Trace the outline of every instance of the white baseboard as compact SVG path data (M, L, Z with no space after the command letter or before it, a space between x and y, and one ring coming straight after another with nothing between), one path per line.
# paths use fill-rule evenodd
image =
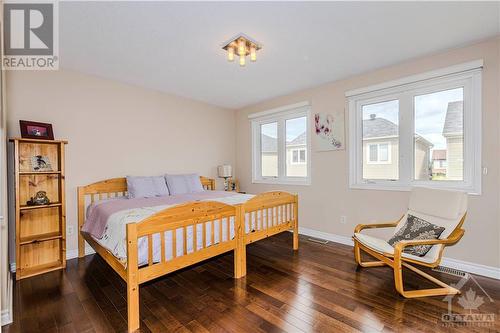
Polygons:
M75 249L71 250L67 250L66 253L66 258L67 260L71 259L78 258L78 249ZM95 254L95 250L91 247L87 245L86 244L85 251L85 255ZM16 264L17 263L14 262L10 263L10 271L13 273L17 272L16 271Z
M66 253L66 258L67 260L71 259L78 258L78 249L75 249L71 250L67 250ZM95 250L90 246L86 244L85 251L85 255L95 254Z
M469 262L456 259L443 257L441 262L441 266L452 268L483 276L500 280L500 267L487 266L485 265ZM353 246L353 241L351 237L342 236L303 227L299 227L299 234L305 235L311 237L322 239L346 245Z
M1 311L0 324L0 326L3 326L9 324L13 322L11 314L9 309L6 309Z

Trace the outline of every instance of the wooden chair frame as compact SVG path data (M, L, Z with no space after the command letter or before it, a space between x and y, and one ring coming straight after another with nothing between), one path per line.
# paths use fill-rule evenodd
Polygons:
M406 298L413 298L431 296L436 296L460 294L459 290L448 285L434 277L411 265L412 264L433 268L438 266L441 261L443 252L445 247L455 245L463 236L465 231L461 228L466 218L466 212L456 227L453 231L446 239L416 240L401 241L397 243L394 248L394 253L381 253L371 249L361 243L354 237L354 254L356 263L361 267L378 267L387 265L393 269L394 275L395 288L400 294ZM438 257L434 262L428 263L401 256L405 247L412 245L441 245ZM403 272L403 267L407 268L439 286L441 288L436 288L406 291L404 289ZM360 224L356 226L355 233L358 233L365 229L382 228L396 227L404 216L397 221L375 224ZM362 262L361 257L361 250L367 253L379 261Z
M283 192L269 192L257 195L246 203L238 205L228 205L213 201L191 202L165 209L140 222L127 224L126 229L127 257L125 265L91 236L81 230L85 220L86 198L93 202L111 197L127 195L126 178L113 178L78 188L79 257L85 256L85 241L110 265L127 284L128 331L133 332L139 328L139 285L177 270L230 251L234 251L234 277L239 278L246 276L246 245L284 231L293 230L293 249L298 250L298 196ZM192 240L193 252L187 252L187 227L196 228L201 225L203 233L202 248L197 250L197 233L193 232ZM138 240L142 237L147 237L148 245L148 264L138 267ZM256 231L245 234L245 218L251 218L251 214L261 214ZM155 263L153 256L153 238L154 234L159 234L161 243L161 260ZM167 261L165 235L168 231L172 232L172 259ZM177 256L176 245L176 233L181 228L183 233L183 251L181 256ZM215 190L215 180L200 176L203 187L208 190ZM219 243L214 243L215 221L219 221ZM211 224L211 245L207 245L206 224ZM230 239L230 219L234 219L234 238ZM222 232L224 219L228 237L223 241Z

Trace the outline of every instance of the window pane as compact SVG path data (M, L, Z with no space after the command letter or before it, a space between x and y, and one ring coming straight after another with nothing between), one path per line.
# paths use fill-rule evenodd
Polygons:
M303 148L301 151L300 149L300 161L301 163L305 163L306 161L306 152Z
M262 177L278 177L278 153L277 126L278 128L277 121L273 123L265 124L261 125L261 167Z
M299 163L299 153L300 149L306 149L307 145L306 124L306 117L300 117L298 118L289 119L285 121L286 143L286 152L287 156L286 161L286 176L297 177L307 177L307 163ZM291 158L289 158L290 154L293 154L293 163L290 163Z
M363 132L363 164L362 169L363 179L395 180L399 178L399 100L390 101L366 105L362 106ZM389 160L389 156L395 157Z
M389 160L389 150L388 144L379 144L379 161L382 162L388 162Z
M377 162L378 160L378 145L376 144L374 144L369 146L369 161L372 162Z
M463 180L463 87L424 95L415 96L414 100L415 104L415 136L414 140L415 160L415 174L414 176L416 180Z

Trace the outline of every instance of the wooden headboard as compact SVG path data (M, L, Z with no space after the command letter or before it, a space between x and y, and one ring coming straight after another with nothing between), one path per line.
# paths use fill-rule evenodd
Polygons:
M122 178L114 178L101 181L84 186L79 187L80 191L85 194L116 193L122 192L125 196L125 192L127 192L127 185L126 178L124 177ZM200 180L202 185L205 190L215 190L215 179L200 176Z

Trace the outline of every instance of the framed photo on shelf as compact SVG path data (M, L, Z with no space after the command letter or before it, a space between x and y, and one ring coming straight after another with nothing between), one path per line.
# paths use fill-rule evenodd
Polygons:
M20 120L20 124L21 136L22 138L37 139L50 140L54 140L53 130L52 128L52 124L36 122L23 120Z

